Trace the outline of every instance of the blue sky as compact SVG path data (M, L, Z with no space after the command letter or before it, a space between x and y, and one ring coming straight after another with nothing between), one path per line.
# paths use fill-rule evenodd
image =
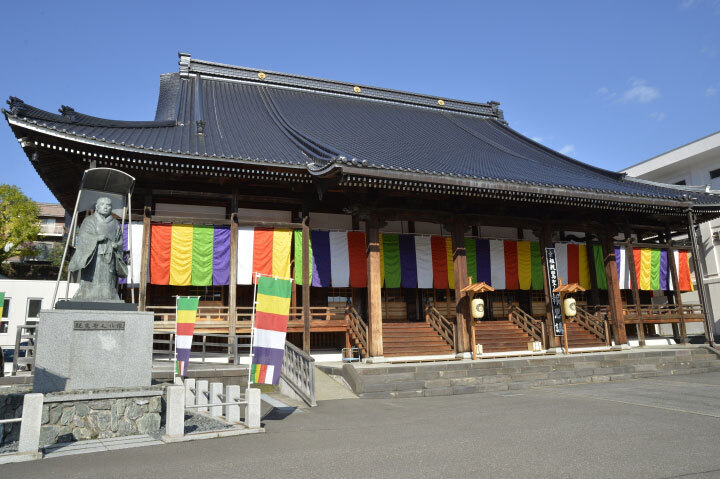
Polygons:
M375 2L224 2L179 0L143 2L2 2L3 36L0 45L0 97L18 96L28 103L54 112L63 104L95 116L132 120L153 119L160 73L177 71L177 51L190 52L195 58L480 102L498 100L511 128L582 161L615 171L720 130L720 0L676 0L579 2L575 1ZM17 184L36 201L54 201L5 124L0 127L1 182Z

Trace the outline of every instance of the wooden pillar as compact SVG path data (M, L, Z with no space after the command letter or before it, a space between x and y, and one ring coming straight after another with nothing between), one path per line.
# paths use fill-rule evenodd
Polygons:
M379 220L376 212L372 212L369 217L366 223L367 251L366 249L368 274L367 275L367 285L368 299L367 303L369 333L368 334L369 349L368 354L372 357L383 357L382 315L382 308L379 245Z
M645 338L644 325L641 314L640 304L639 287L638 282L630 233L626 231L626 243L625 247L626 255L626 262L630 275L632 292L637 316L636 330L638 336L639 346L645 346Z
M235 207L231 213L230 232L230 266L228 299L229 317L228 315L229 327L229 332L236 335L237 329L237 274L238 252L238 247L237 243L238 239L237 207Z
M147 204L152 200L148 197L146 200L146 204L143 210L143 233L141 251L141 261L139 285L138 311L146 311L148 276L148 268L150 256L151 219L151 204Z
M600 303L599 294L599 290L597 280L597 269L595 264L594 247L591 233L586 231L586 250L589 267L591 284L591 301L592 305L597 305Z
M677 266L675 262L674 251L670 233L668 230L667 237L667 245L668 267L669 267L674 288L674 295L675 303L680 311L682 312L682 296L679 287ZM687 344L688 342L686 327L684 316L681 312L681 315L679 337L683 344Z
M309 214L306 209L303 209L302 226L302 306L303 328L303 351L310 354L310 336L311 332L310 327L310 292L311 280L309 263L310 261L310 239Z
M552 238L552 231L549 225L545 224L542 228L539 240L540 244L542 269L543 275L543 286L545 298L546 310L546 348L560 348L560 343L559 338L554 334L553 316L553 312L550 286L549 282L546 252L546 248L553 247Z
M608 295L610 310L610 320L613 326L613 338L616 346L627 344L627 337L625 329L624 314L622 304L622 299L619 287L619 283L614 243L613 234L607 232L601 239L603 251L605 271L608 285Z
M469 336L470 308L468 295L460 292L468 285L467 260L466 256L464 235L465 229L465 224L463 218L456 218L453 225L453 233L452 240L456 306L456 345L458 353L463 353L471 351Z

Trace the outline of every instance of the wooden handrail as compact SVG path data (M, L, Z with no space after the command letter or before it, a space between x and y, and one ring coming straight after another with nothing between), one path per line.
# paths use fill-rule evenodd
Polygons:
M348 327L360 343L361 348L361 356L362 354L362 350L368 352L368 329L367 325L353 306L347 307L345 316L347 320Z
M581 307L576 305L577 314L573 320L575 321L588 331L593 334L608 345L610 344L610 338L608 332L606 317L599 314L593 314L589 312Z
M441 314L439 312L434 306L430 305L426 306L425 314L426 320L447 343L451 347L455 348L455 332L454 323L451 322Z
M545 349L545 341L543 332L542 323L527 313L517 306L513 304L510 307L508 315L508 319L529 335L536 341L542 342L542 349Z

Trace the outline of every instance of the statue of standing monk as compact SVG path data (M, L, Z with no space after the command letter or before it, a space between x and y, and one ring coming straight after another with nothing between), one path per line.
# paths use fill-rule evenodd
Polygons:
M80 287L73 297L74 301L104 302L113 301L120 301L117 291L117 277L127 277L128 270L123 258L123 236L120 224L112 215L112 204L110 198L102 197L96 201L94 214L86 218L78 230L76 250L69 264L70 272L80 271Z

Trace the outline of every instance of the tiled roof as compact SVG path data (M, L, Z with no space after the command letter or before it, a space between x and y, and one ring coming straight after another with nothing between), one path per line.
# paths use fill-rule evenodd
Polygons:
M113 121L80 114L65 106L59 115L37 109L11 97L6 117L12 122L21 123L57 135L118 149L154 154L313 168L336 162L357 168L421 174L430 182L435 178L449 177L580 190L620 195L686 200L688 192L624 179L624 175L583 164L534 142L510 128L496 102L472 103L238 67L192 59L181 54L180 72L161 75L161 85L155 121L139 122ZM698 202L719 203L717 197L697 193Z

